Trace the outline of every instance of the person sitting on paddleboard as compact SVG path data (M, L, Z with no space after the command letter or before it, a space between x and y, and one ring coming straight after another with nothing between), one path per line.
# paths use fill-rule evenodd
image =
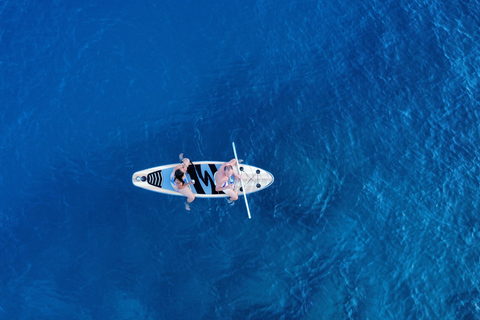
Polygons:
M216 191L222 191L230 196L229 203L235 202L238 198L237 193L233 190L234 186L234 183L230 183L230 179L232 175L237 179L243 179L237 174L236 174L233 168L237 163L236 159L233 159L230 161L222 164L221 166L215 174L215 179Z
M183 158L183 154L184 153L180 154L180 159L182 163L175 166L170 177L170 182L174 190L178 192L187 197L187 202L186 200L185 206L186 210L190 210L190 203L194 201L195 197L192 191L188 186L192 185L196 182L192 179L192 181L187 183L185 173L188 167L191 163L188 158Z

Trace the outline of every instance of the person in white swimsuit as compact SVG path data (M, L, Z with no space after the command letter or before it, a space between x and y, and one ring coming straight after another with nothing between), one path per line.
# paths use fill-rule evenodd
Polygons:
M170 182L174 190L178 192L187 197L187 202L186 200L185 206L186 210L190 210L190 203L194 201L195 197L192 190L188 187L196 182L192 178L192 181L187 183L185 173L188 167L191 163L188 158L183 158L183 152L180 156L182 163L175 166L170 177Z
M237 165L236 159L233 159L230 161L222 164L222 166L218 170L215 175L215 179L216 191L222 191L230 196L229 203L235 202L238 198L237 193L233 190L234 184L228 183L232 175L237 179L242 179L242 177L233 171L233 166Z

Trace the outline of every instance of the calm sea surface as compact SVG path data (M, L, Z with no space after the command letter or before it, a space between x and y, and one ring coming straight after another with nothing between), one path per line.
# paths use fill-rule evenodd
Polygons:
M291 1L140 0L132 2L0 0L0 319L142 319L480 319L480 4L477 0L449 1ZM269 188L248 197L253 218L249 221L242 198L232 208L223 200L196 199L190 212L184 211L183 200L133 187L130 176L140 169L176 162L181 151L194 161L233 159L232 140L244 162L273 172L276 182Z

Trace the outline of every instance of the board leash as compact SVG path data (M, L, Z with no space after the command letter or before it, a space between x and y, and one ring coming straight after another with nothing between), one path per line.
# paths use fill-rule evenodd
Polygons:
M242 188L242 190L244 197L247 210L249 220L250 218L251 220L251 216L249 207L247 199L243 182L243 179L240 179ZM232 142L232 145L236 161L237 161L237 170L240 175L239 162L235 146L235 144L236 143Z

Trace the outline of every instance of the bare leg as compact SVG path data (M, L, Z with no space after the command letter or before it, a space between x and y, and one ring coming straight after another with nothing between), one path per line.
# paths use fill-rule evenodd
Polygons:
M195 199L195 197L193 193L189 187L186 187L182 189L179 189L179 192L183 195L187 197L186 208L186 210L190 210L190 203L194 201Z
M230 196L230 201L236 201L238 198L238 196L236 192L231 189L227 189L223 190L223 192Z

